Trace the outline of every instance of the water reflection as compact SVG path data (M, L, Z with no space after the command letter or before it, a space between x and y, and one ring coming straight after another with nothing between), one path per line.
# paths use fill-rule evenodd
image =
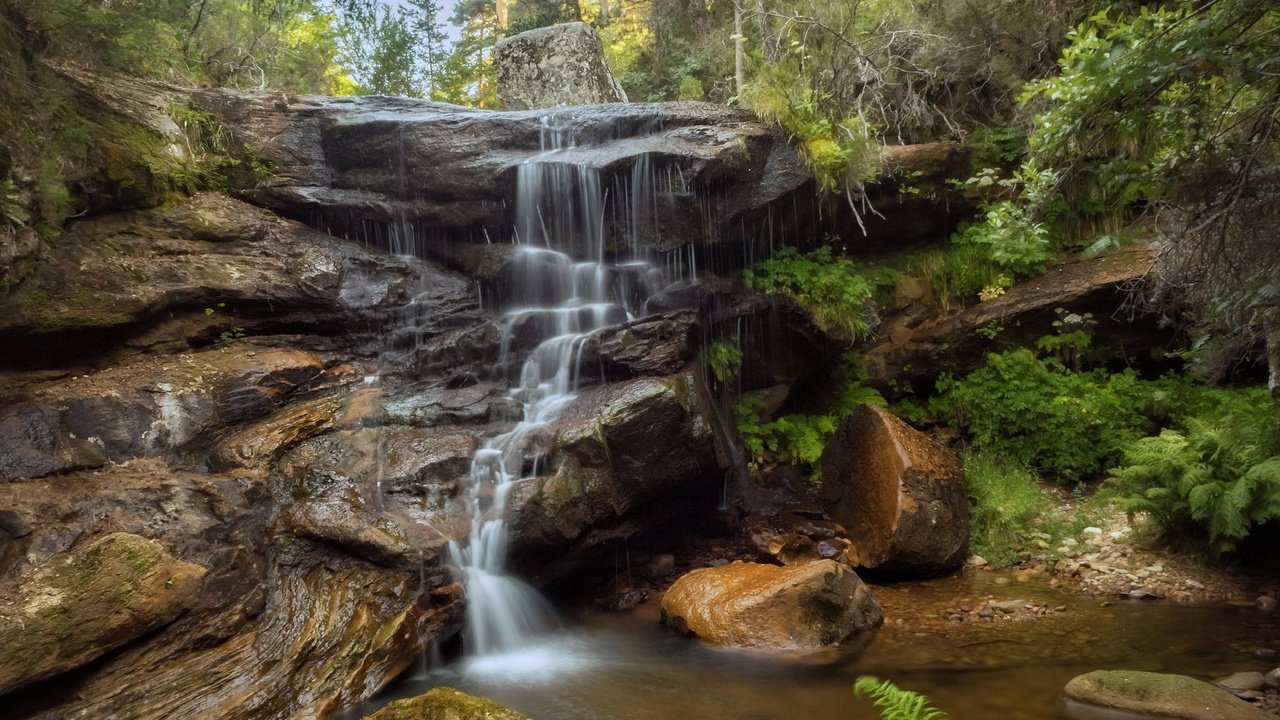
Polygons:
M443 684L496 700L539 720L872 720L879 717L869 703L855 699L850 688L858 675L872 674L924 693L956 719L999 717L1003 720L1059 720L1068 718L1060 691L1071 677L1090 670L1116 668L1179 673L1208 679L1239 670L1268 670L1276 663L1255 659L1257 649L1280 649L1280 624L1275 614L1264 614L1251 607L1178 605L1164 602L1106 601L1064 595L1041 584L993 585L989 573L977 577L875 587L889 621L861 651L796 658L766 653L723 650L675 636L659 626L655 603L630 614L582 614L570 629L514 657L467 660L397 686L378 705ZM992 594L998 599L1019 598L1067 606L1064 611L1039 620L947 623L944 609L958 605L975 606Z

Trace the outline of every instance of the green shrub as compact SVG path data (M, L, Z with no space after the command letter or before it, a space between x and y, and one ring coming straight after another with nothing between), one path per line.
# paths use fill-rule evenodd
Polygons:
M946 720L946 714L930 705L927 699L921 694L900 689L890 681L882 681L873 676L859 676L854 685L854 694L859 697L868 697L880 709L882 720Z
M1025 348L988 356L988 366L957 380L945 374L937 383L938 394L928 405L934 415L969 434L976 449L989 450L1066 482L1080 481L1102 474L1136 438L1141 437L1150 422L1140 411L1145 393L1133 371L1111 374L1098 370L1085 372L1073 371L1054 359L1042 360Z
M1128 514L1147 513L1168 537L1204 544L1217 555L1231 552L1259 528L1280 518L1280 433L1277 429L1274 406L1264 389L1241 391L1205 391L1199 399L1200 415L1184 419L1184 429L1166 429L1157 436L1139 439L1125 451L1123 465L1111 471L1106 490Z
M817 412L788 414L768 422L762 422L759 396L746 396L733 406L736 425L753 468L760 468L768 455L805 471L814 485L821 482L820 459L826 444L836 431L840 421L849 416L862 404L887 405L878 390L864 386L865 370L856 353L846 353L836 371L833 385L834 391Z
M811 313L816 323L825 329L842 331L855 340L866 337L870 332L870 303L879 287L892 284L891 278L883 273L874 273L845 258L833 258L829 248L823 247L802 255L792 247L785 247L770 259L757 264L744 272L744 281L749 289L767 293L785 294Z
M969 452L962 458L968 496L970 516L970 549L997 566L1008 565L1019 557L1018 546L1025 541L1032 527L1043 526L1057 506L1057 499L1052 491L1044 487L1036 474L1024 465L1002 459L991 453Z

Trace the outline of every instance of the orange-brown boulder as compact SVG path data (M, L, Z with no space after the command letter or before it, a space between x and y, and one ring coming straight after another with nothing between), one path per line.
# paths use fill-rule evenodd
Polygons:
M831 560L821 560L801 565L782 566L742 562L696 569L677 579L661 600L663 622L682 634L693 635L712 643L732 646L789 649L812 649L837 644L862 631L872 629L884 623L880 605L851 568Z
M881 408L864 405L842 423L822 455L823 494L833 520L844 526L854 546L850 554L859 566L898 575L921 577L941 575L954 570L962 565L968 542L968 517L965 485L960 465L953 453Z

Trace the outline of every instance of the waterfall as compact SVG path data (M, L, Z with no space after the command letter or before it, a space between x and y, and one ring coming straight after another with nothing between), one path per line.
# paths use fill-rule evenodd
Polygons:
M554 118L542 119L540 155L518 167L514 255L499 366L512 367L519 354L528 351L509 395L522 405L522 420L509 431L492 438L475 455L470 472L470 533L466 545L450 542L450 560L465 572L469 605L463 645L469 654L506 653L526 646L529 637L556 625L549 604L532 587L507 573L509 534L505 514L507 497L515 484L553 470L546 465L552 424L576 395L579 384L579 358L592 333L635 317L650 291L660 282L646 256L654 203L654 186L648 161L637 163L629 183L614 183L613 192L627 197L609 198L598 170L581 163L571 127L556 124ZM611 206L620 243L606 251L606 209ZM530 351L524 338L534 333L539 343Z

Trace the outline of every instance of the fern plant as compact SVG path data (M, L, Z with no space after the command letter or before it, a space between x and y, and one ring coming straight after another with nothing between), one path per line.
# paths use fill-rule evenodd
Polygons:
M901 689L888 680L883 681L873 676L861 676L855 681L854 692L856 696L869 698L880 710L882 720L945 720L948 716L940 710L931 706L926 698L921 694Z
M1223 413L1186 419L1185 430L1169 429L1134 443L1125 453L1123 466L1111 471L1107 491L1128 514L1147 513L1168 536L1180 539L1203 538L1214 553L1223 554L1233 551L1256 530L1280 518L1280 438L1268 399L1261 393L1241 394L1240 399L1223 409Z

